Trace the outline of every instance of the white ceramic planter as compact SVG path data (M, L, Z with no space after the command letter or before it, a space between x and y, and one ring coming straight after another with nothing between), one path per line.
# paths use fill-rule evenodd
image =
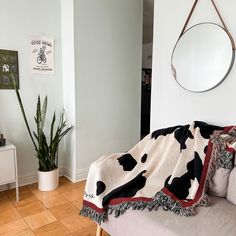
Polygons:
M59 183L59 177L58 168L54 170L46 172L38 171L38 186L39 190L44 191L49 191L53 190L57 188Z

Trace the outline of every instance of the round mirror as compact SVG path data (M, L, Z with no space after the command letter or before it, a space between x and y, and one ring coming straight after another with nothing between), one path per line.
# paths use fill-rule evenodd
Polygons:
M226 77L230 71L234 61L234 52L231 39L226 31L221 26L211 23L203 23L192 26L180 37L175 46L172 55L172 72L178 84L188 90L195 92L200 92L209 90L220 84Z

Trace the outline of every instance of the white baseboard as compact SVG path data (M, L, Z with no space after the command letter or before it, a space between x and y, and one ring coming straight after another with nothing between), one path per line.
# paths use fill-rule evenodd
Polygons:
M88 171L88 169L86 168L82 169L78 169L75 174L72 171L62 167L60 167L59 170L59 176L64 176L71 181L75 183L76 182L82 181L86 179L87 179ZM37 173L33 173L33 174L23 176L19 176L18 179L19 186L23 186L28 185L34 183L36 183L38 179L38 177ZM0 188L0 192L6 190L15 188L15 183L11 183L9 184L1 185Z
M70 180L71 182L75 182L75 173L70 170L66 168L63 168L63 176Z
M64 168L64 174L63 174L66 178L75 183L81 181L86 180L87 178L88 172L88 168L80 169L77 170L76 173L75 173L70 170L66 168Z
M77 182L82 181L87 179L89 169L87 168L83 168L85 169L78 169L76 172L75 178L75 182Z
M31 173L33 174L23 176L19 176L18 178L18 182L19 186L23 186L28 185L34 183L36 183L38 180L38 174L36 173ZM9 184L1 185L0 188L0 192L3 191L10 189L16 188L15 187L15 183L11 183ZM62 167L60 167L59 170L59 176L63 176L64 172L64 168Z

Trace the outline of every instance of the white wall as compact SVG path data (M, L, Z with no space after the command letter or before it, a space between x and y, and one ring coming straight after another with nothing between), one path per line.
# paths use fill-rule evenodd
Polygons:
M76 125L75 88L75 62L74 27L74 0L61 0L61 25L62 47L62 67L63 89L63 100L64 106L67 116L68 124L73 125L73 129L64 138L64 149L66 154L64 161L64 175L70 179L74 182L75 181L76 165Z
M64 105L67 115L68 123L73 125L74 129L65 139L65 146L61 145L61 157L65 157L65 162L61 161L60 165L64 167L64 174L73 181L85 178L90 164L102 155L114 152L126 151L139 141L140 131L140 104L142 48L142 0L123 0L119 1L113 0L108 1L104 0L95 1L89 0L39 0L0 0L0 25L2 33L0 39L0 48L16 50L19 52L20 84L20 90L31 128L34 126L33 116L35 111L38 92L43 96L47 93L49 102L48 107L49 118L55 110L60 110ZM29 137L13 90L0 90L0 131L17 146L18 162L20 182L24 184L37 179L36 173L38 164L34 154L33 146ZM30 74L30 58L29 35L41 35L55 38L55 60L56 74L51 76L38 76Z
M48 95L48 117L51 121L51 116L54 110L59 110L63 107L62 88L61 53L61 32L60 9L60 1L56 0L19 0L0 0L0 27L1 31L0 44L0 49L6 49L17 50L19 54L20 90L23 101L31 127L34 126L33 116L35 112L38 92L42 96ZM21 183L29 181L36 178L36 172L38 165L31 142L24 123L15 94L14 90L0 90L0 132L4 133L6 137L14 143L17 147L19 175ZM30 55L29 40L30 35L44 35L55 39L55 66L56 70L55 75L47 76L38 76L30 74Z
M134 144L138 142L140 133L140 101L142 42L142 0L95 0L75 0L75 39L76 85L76 118L78 138L77 141L77 174L79 175L87 170L91 163L102 155L117 152L125 151L131 148Z
M228 77L216 88L207 92L199 93L195 93L184 90L177 84L172 75L170 63L172 50L186 20L193 3L193 1L185 0L171 1L173 0L155 0L154 19L153 66L152 89L151 124L151 130L176 124L183 124L188 123L194 120L201 120L219 125L232 124L236 124L236 101L235 96L236 78L236 64L232 69ZM200 0L189 25L189 26L201 22L209 21L221 24L217 16L210 0ZM235 0L226 0L224 1L217 1L217 5L228 28L235 40L236 38L236 25L235 4Z

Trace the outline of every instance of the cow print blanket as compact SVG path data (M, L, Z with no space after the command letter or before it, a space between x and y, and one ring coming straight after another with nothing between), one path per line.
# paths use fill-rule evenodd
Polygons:
M206 189L214 172L218 156L224 159L218 152L227 151L227 146L226 141L221 142L215 137L222 137L221 133L228 134L236 127L221 127L209 125L203 122L196 121L189 125L184 125L166 128L157 130L147 136L126 153L118 153L102 157L93 163L90 168L86 184L82 210L80 214L87 217L100 224L106 220L109 214L113 214L117 217L125 212L128 208L142 210L146 208L150 210L156 210L161 206L165 210L169 210L179 215L189 216L194 214L194 207L200 205L208 206L209 200L206 194ZM219 143L225 147L218 147Z

